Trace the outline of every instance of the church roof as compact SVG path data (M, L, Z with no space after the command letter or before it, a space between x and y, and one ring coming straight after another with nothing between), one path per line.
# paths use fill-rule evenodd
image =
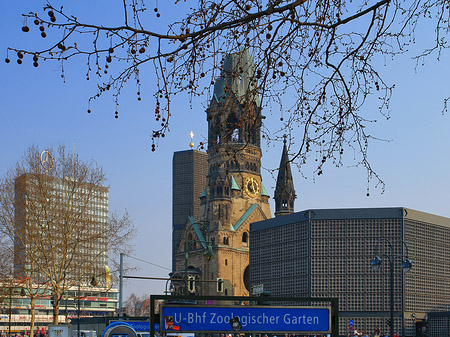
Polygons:
M259 204L252 204L240 218L232 228L232 229L236 231L240 226L248 217L258 205Z
M262 183L261 184L261 196L266 196L270 197L270 196Z
M277 177L275 193L275 196L282 191L289 193L294 193L295 195L292 174L287 150L287 146L286 135L284 139L284 144L281 158Z
M233 176L232 174L231 176L232 182L231 189L234 190L240 190L240 189L236 181Z
M233 93L240 103L243 103L248 100L250 96L258 107L260 106L260 100L255 87L254 89L252 81L254 74L254 63L253 58L247 49L242 49L241 51L229 55L225 58L223 70L220 77L215 81L213 98L219 103L223 101Z
M290 164L288 156L286 134L284 137L284 144L277 178L274 198L275 200L275 216L278 217L279 216L293 213L294 209L294 201L296 197L292 175Z
M205 185L205 187L202 193L201 192L200 198L208 196L207 195L207 188Z
M204 238L202 233L198 225L193 216L188 216L189 222L191 223L194 230L198 238L198 240L202 245L203 249L207 247L205 238Z

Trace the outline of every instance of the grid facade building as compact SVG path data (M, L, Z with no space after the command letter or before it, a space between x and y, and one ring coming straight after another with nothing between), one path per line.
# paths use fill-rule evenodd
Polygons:
M188 215L197 218L200 204L200 196L206 185L208 171L207 156L206 152L202 152L197 150L187 150L183 151L174 152L172 166L173 177L172 184L172 269L175 270L175 254L180 242L181 235L188 220Z
M90 275L100 275L98 282L106 283L105 267L108 263L108 230L109 226L108 207L108 188L87 183L79 183L71 178L58 178L46 175L24 174L15 179L15 219L17 226L16 239L14 243L14 263L17 276L26 275L33 269L37 274L41 273L26 251L33 251L35 261L47 261L42 264L48 266L48 270L52 270L52 262L59 264L60 259L72 259L71 268L66 276L72 280L79 278L80 270L91 271Z
M450 337L450 312L448 311L446 312L432 312L428 313L428 321L427 332L429 336L434 337Z
M261 284L275 296L324 297L339 297L340 334L347 335L349 319L353 320L355 329L372 334L377 326L386 334L389 330L388 321L390 314L390 278L389 257L393 257L394 275L394 331L401 333L405 328L405 336L413 336L426 325L427 312L448 310L450 303L450 225L450 219L405 208L368 208L364 209L328 209L308 210L255 223L250 227L250 285ZM407 253L405 246L408 250L408 257L412 260L413 268L408 274L401 270L402 259ZM370 264L375 254L382 256L383 265L380 270L374 271ZM392 248L385 239L390 241Z

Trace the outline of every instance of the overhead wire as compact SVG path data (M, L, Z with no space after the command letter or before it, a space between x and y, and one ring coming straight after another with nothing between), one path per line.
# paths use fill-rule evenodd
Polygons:
M130 258L132 258L141 262L143 262L160 268L170 271L172 271L173 270L164 266L159 265L152 262L151 262L138 258L137 257L125 254L122 254Z

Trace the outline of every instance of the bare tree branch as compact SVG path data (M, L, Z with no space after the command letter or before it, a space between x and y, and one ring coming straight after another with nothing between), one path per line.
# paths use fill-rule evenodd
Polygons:
M171 101L178 93L187 93L191 100L201 98L208 104L214 99L211 87L219 81L225 55L246 49L253 55L255 62L254 76L246 91L259 95L264 113L280 113L280 129L266 128L263 137L270 141L280 140L285 133L289 134L290 150L299 169L314 157L319 158L315 173L322 174L325 161L331 160L337 166L343 165L346 152L357 153L356 163L367 169L368 177L384 185L369 163L367 149L370 141L377 138L365 130L379 118L389 117L389 103L394 87L383 80L377 67L377 56L404 54L414 39L414 31L419 25L432 23L435 28L432 45L415 57L419 60L436 52L438 58L443 48L448 48L447 35L450 29L448 0L415 0L408 2L397 0L372 0L356 3L346 0L307 1L303 0L251 0L246 2L229 0L191 2L189 11L176 10L183 7L182 1L164 2L164 7L179 13L179 18L168 22L161 16L159 7L147 11L148 1L122 0L123 23L103 25L98 22L86 22L48 3L42 11L25 14L25 18L33 21L43 37L47 37L47 30L57 36L56 43L43 44L42 49L34 50L12 47L7 52L16 52L18 63L31 56L36 67L42 60L56 60L62 64L76 57L85 57L87 61L86 79L97 77L99 90L89 98L88 113L94 101L109 92L116 105L115 119L119 117L120 93L130 79L137 85L137 99L141 100L141 86L140 71L145 67L153 67L156 82L154 89L155 106L152 130L152 149L156 150L157 142L168 134L172 117ZM374 116L363 109L368 97L374 94L379 98L379 116ZM243 74L237 70L233 75L238 77ZM26 25L23 32L31 31Z
M53 314L54 324L58 324L59 304L63 295L69 288L88 284L93 276L97 278L100 286L106 289L111 287L107 267L119 252L130 252L129 240L134 236L133 224L128 214L121 216L114 212L109 219L108 210L108 189L103 186L106 178L102 169L94 162L84 162L75 154L67 154L64 146L60 146L57 151L46 149L54 155L54 164L46 169L41 162L41 151L35 146L31 146L22 159L0 181L0 232L12 248L14 255L14 276L21 281L32 301L44 295L47 289L51 290L54 300ZM116 270L114 265L111 272Z

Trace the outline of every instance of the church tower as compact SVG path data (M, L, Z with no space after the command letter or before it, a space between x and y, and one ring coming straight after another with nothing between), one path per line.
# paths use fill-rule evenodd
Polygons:
M245 296L249 294L249 227L250 223L270 218L269 196L263 185L261 175L261 161L262 153L260 147L262 116L260 102L254 83L254 69L253 58L246 49L225 58L221 75L215 82L213 97L207 110L208 132L208 171L206 185L200 197L200 205L197 219L190 216L177 251L177 271L184 270L187 264L189 273L195 275L197 281L195 293L203 295L218 295L214 280L223 279L223 295ZM207 245L211 245L215 256L209 261L204 261L203 254ZM184 252L188 248L188 262Z
M296 197L290 165L290 162L288 157L286 141L286 136L284 136L284 142L282 154L278 173L274 198L275 200L275 216L277 217L283 215L292 214L294 211L294 201Z

